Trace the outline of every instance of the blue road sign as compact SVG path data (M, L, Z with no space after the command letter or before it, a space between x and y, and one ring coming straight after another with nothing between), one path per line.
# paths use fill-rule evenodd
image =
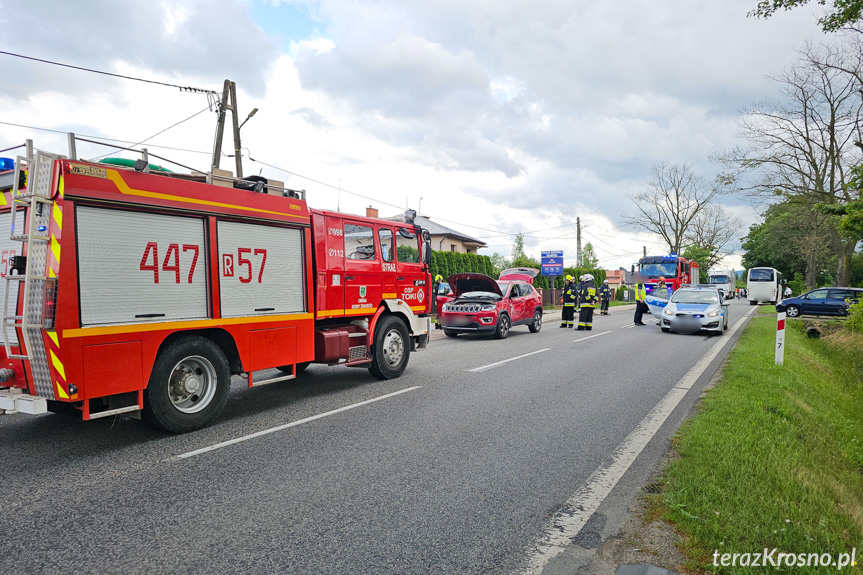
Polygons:
M563 271L563 250L559 251L541 251L541 275L554 276L562 275Z

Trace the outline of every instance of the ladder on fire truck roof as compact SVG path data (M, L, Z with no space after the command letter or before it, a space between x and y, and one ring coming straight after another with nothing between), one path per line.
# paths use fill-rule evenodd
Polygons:
M42 328L53 329L53 314L45 314L44 303L55 299L49 290L56 290L56 278L47 278L49 248L51 239L49 229L53 203L54 187L54 161L62 157L38 151L34 154L28 148L28 157L17 156L12 195L11 226L10 239L28 244L24 275L7 273L1 328L7 356L11 359L29 359L37 395L53 399L54 393L47 355L42 337ZM9 292L13 289L23 292L22 315L8 314ZM9 328L21 328L24 348L20 354L11 354ZM26 208L27 225L24 230L15 230L16 212L21 207ZM21 176L23 171L27 172L23 190ZM19 282L23 282L23 290L18 290ZM45 325L46 318L52 325Z

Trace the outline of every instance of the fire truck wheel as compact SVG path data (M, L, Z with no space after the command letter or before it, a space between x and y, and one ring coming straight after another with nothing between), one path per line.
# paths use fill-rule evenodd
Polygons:
M410 347L408 330L404 322L394 316L386 316L378 324L375 330L374 342L372 352L372 360L369 370L376 378L384 380L393 379L401 376L407 366Z
M541 330L542 324L543 311L540 308L535 311L533 323L529 325L530 332L535 333L539 332Z
M505 314L501 314L498 321L497 328L495 332L495 338L500 339L504 339L508 336L510 329L511 325L510 321L509 316Z
M144 416L151 425L162 430L173 433L181 433L203 428L215 420L225 406L230 388L230 371L228 361L221 349L212 341L203 337L191 336L177 341L160 353L156 360L147 389L144 394Z

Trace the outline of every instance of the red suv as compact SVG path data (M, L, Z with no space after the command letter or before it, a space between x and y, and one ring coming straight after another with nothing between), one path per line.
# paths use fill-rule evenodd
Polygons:
M438 318L447 336L454 337L461 333L479 333L494 334L496 338L503 339L507 337L512 326L527 325L532 333L540 332L543 312L541 298L532 285L532 280L539 271L526 268L503 271L500 279L496 281L486 275L474 273L456 274L447 278L455 298L442 306Z

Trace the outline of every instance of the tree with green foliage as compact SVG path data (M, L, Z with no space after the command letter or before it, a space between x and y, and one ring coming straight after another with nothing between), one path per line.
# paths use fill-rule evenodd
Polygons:
M591 242L587 242L584 247L582 251L582 266L586 268L595 268L599 267L599 261L597 256L595 252L595 249Z
M833 32L843 29L852 29L859 32L859 24L863 15L863 0L832 0L832 10L817 20L824 32ZM769 18L779 10L787 10L808 4L811 0L760 0L755 9L748 13L749 17ZM817 4L826 5L826 0L817 0Z
M708 264L712 254L711 249L693 245L686 248L683 253L682 256L688 260L697 262L699 265L699 274L698 283L709 283Z
M827 216L815 211L811 205L790 201L785 201L769 207L765 213L764 222L752 226L747 236L743 238L742 245L744 250L743 263L747 269L754 267L772 267L777 269L787 278L794 277L796 272L801 272L809 289L814 289L819 282L819 272L831 266L831 216Z
M524 237L522 232L516 234L514 240L512 250L512 260L515 261L521 258L525 258L526 256L524 249Z

